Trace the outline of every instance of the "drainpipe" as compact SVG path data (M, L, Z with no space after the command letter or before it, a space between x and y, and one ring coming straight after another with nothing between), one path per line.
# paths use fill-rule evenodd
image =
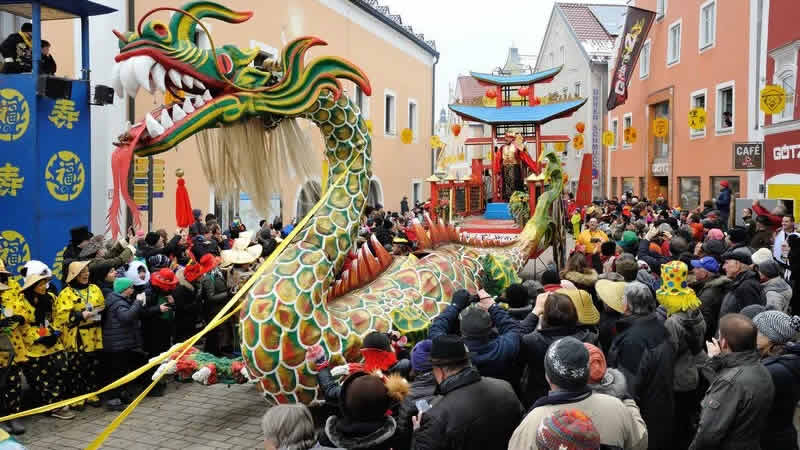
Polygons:
M134 31L136 28L135 15L135 0L127 0L127 27L129 31ZM132 125L135 121L135 99L126 95L127 101L127 116ZM127 180L129 192L133 192L133 169L136 165L130 164L131 168L127 176ZM133 218L128 208L124 208L126 220L126 230L133 222Z
M436 66L439 60L439 54L437 53L434 57L435 59L433 63L432 70L432 85L431 108L431 130L432 136L435 132L436 109L435 107L436 71ZM431 174L435 174L435 163L431 157Z

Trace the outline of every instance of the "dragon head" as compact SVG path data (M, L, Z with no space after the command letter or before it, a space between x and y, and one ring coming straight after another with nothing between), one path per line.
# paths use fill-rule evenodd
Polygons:
M119 40L120 51L112 72L112 82L118 95L135 97L140 87L154 94L164 93L165 104L148 113L134 128L141 131L133 151L138 156L148 156L166 151L201 130L224 124L231 124L258 116L273 124L282 118L300 114L315 102L323 90L329 89L338 97L343 90L339 79L348 79L359 85L366 94L372 91L367 77L359 68L345 60L334 57L317 58L305 66L304 55L312 46L325 44L322 40L310 37L300 38L286 45L279 60L256 68L252 63L259 53L259 49L241 49L233 45L214 47L207 49L198 47L196 39L200 28L209 33L200 20L208 17L231 23L242 23L252 16L252 12L237 12L210 1L195 1L178 8L165 7L153 9L141 19L135 32L114 32ZM163 10L174 12L168 24L158 20L144 21L152 13ZM120 142L132 141L131 133L126 132L119 138Z

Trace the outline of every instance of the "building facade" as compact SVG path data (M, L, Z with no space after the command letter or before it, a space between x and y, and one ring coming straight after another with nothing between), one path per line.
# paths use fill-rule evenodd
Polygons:
M734 142L761 141L759 126L758 97L760 67L757 0L733 3L716 0L638 0L634 6L656 12L656 19L645 42L631 77L627 102L607 114L607 127L616 135L615 144L608 149L608 191L610 196L628 192L651 199L663 197L672 205L693 209L706 200L716 198L722 181L727 180L737 197L757 197L763 176L761 171L736 171L733 167ZM706 112L705 129L689 128L689 110L701 106ZM655 136L653 121L659 118L669 121L666 137ZM623 136L627 127L636 130L636 140L627 143Z
M584 149L576 150L571 143L567 145L562 158L569 178L567 189L575 193L584 153L591 152L593 159L593 197L603 195L604 164L602 134L605 129L606 101L608 93L608 63L612 58L615 39L624 21L625 6L563 3L556 3L553 7L536 65L536 72L563 65L562 72L550 83L537 88L536 96L556 99L575 98L588 98L587 104L570 117L549 123L543 127L543 134L575 136L577 122L584 122Z

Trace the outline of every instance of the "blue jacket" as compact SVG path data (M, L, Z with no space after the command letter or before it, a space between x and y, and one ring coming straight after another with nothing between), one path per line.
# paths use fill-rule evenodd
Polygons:
M113 291L106 300L106 304L103 316L103 346L105 351L116 352L135 350L143 348L143 340L141 328L141 319L159 313L158 305L145 307L138 301L124 297Z
M721 214L726 215L730 213L731 191L729 188L722 188L718 196L716 203L716 207L720 212Z
M485 338L464 338L465 343L470 352L471 362L477 368L481 375L506 380L514 386L519 385L519 375L521 371L521 364L517 361L520 348L521 332L519 323L510 316L506 310L494 304L488 311L498 334ZM440 335L451 334L459 334L458 328L460 309L451 304L433 320L429 330L429 338L433 339Z

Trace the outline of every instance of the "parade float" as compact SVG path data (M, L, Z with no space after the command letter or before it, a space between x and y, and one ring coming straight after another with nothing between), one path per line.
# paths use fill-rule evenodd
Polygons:
M481 276L502 276L519 271L530 258L539 255L562 235L560 220L553 221L553 211L560 211L564 177L555 152L537 156L543 188L529 220L515 240L505 242L464 236L456 227L434 219L412 225L420 241L416 252L408 256L392 256L372 237L359 246L357 242L359 224L365 208L371 174L371 137L360 111L343 91L341 80L352 80L366 95L372 91L366 74L352 63L338 57L321 57L305 62L306 51L325 42L313 37L298 38L285 46L279 60L256 67L251 64L258 52L230 45L204 50L194 45L194 36L205 18L239 24L253 15L206 1L189 3L181 8L159 7L141 19L135 32L115 32L121 44L113 79L116 92L135 96L139 88L170 93L173 103L157 107L121 137L113 154L114 196L109 215L111 232L121 232L116 219L124 202L135 219L139 212L127 192L126 178L132 158L159 154L196 135L203 153L221 152L252 162L235 175L253 198L269 189L258 182L281 164L275 159L258 164L264 153L273 134L284 133L300 119L312 121L322 133L331 183L310 215L300 223L284 251L260 268L244 297L239 319L244 367L239 370L272 401L310 403L321 399L314 370L305 359L306 350L319 343L335 364L359 361L361 340L368 332L396 330L414 340L424 336L431 320L450 302L453 292L461 288L474 292L481 287ZM173 11L169 23L144 19L159 10ZM209 183L223 185L232 181L210 177ZM309 152L310 148L291 148L291 153ZM283 158L301 158L284 154Z

